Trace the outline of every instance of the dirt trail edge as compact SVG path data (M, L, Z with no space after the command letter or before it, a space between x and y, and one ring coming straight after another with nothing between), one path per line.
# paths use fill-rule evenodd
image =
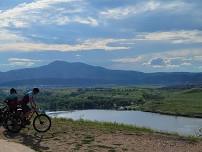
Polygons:
M34 150L30 149L31 148L25 146L21 144L16 143L7 141L2 139L0 139L0 152L35 152Z

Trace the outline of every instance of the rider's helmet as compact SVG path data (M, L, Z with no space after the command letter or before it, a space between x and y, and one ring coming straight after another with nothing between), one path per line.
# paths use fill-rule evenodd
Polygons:
M40 92L38 88L34 88L33 90L33 94L38 94Z
M17 94L17 93L16 89L12 88L10 90L10 94Z

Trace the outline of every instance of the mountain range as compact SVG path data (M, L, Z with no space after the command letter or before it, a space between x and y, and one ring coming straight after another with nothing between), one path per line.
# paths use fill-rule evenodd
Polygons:
M179 85L202 84L202 73L177 72L169 72L147 73L132 71L116 70L112 70L97 66L94 66L78 62L72 63L61 61L56 61L47 65L33 68L28 68L16 70L12 70L7 72L0 72L0 87L13 86L58 86L81 87L106 86L118 86L141 85L161 85L166 86Z

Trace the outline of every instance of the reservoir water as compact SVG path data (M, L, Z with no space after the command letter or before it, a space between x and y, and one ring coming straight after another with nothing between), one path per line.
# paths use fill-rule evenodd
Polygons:
M202 119L198 118L190 118L178 116L172 116L153 113L148 112L134 111L127 111L105 110L76 110L74 111L68 111L48 112L47 114L52 117L63 118L70 118L74 120L82 119L87 120L95 121L108 122L113 122L125 124L133 125L141 127L145 127L153 129L153 130L166 132L173 133L177 133L183 135L198 135L199 133L199 129L202 128Z

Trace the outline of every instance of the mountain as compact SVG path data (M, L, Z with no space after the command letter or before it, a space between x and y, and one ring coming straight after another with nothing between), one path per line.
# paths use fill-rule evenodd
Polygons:
M147 73L132 71L115 70L111 70L101 67L97 66L93 66L78 62L74 63L65 62L61 61L56 61L44 66L33 68L29 68L17 70L13 70L6 72L0 72L0 86L25 86L34 85L57 86L67 86L80 87L93 86L97 86L128 85L163 85L165 86L170 85L193 84L198 84L198 83L202 84L202 73L175 72L167 73Z

